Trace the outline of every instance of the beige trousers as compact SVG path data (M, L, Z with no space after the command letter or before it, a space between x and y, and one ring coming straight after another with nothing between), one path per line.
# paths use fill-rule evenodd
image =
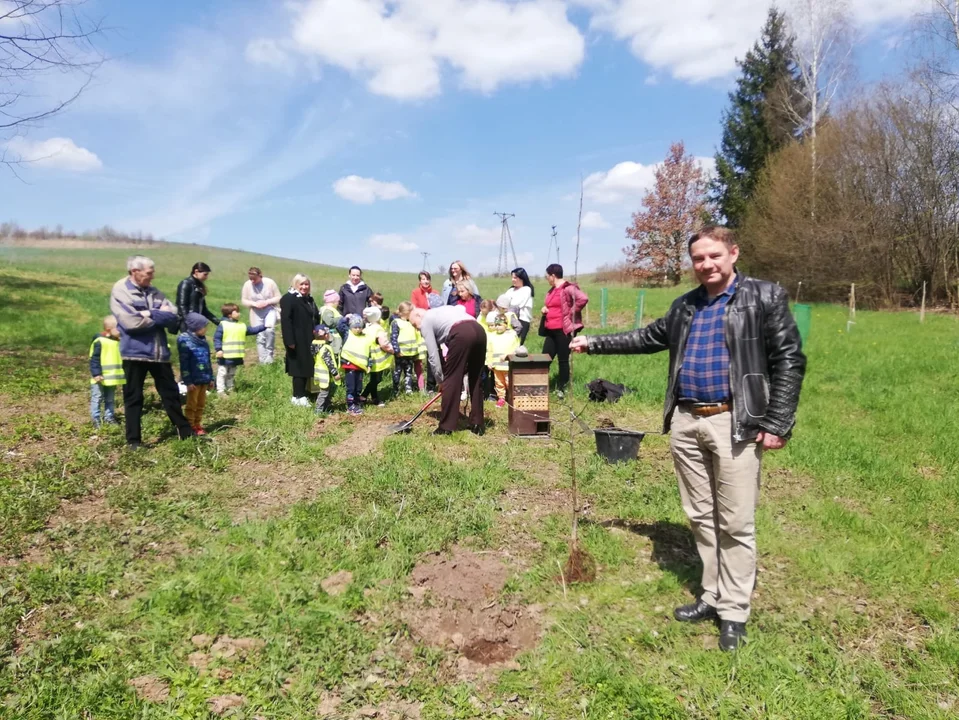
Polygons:
M750 611L750 600L756 576L755 511L759 494L762 452L761 445L753 441L735 442L732 436L732 414L728 412L710 417L696 417L689 410L677 408L672 418L670 443L683 507L689 519L703 565L702 599L716 609L721 619L736 622L747 622Z

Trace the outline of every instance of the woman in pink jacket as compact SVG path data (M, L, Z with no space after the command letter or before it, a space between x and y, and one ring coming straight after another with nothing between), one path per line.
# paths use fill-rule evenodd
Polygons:
M546 268L546 277L551 288L547 293L544 306L541 311L543 316L539 334L545 338L543 352L552 358L559 357L559 376L557 382L557 394L562 397L569 382L570 374L569 366L570 348L570 341L583 328L582 310L588 302L588 297L576 284L563 279L563 269L561 265L553 263Z

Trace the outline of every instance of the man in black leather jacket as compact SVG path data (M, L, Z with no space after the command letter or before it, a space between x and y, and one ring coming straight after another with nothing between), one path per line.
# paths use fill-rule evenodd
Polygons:
M646 354L669 350L669 377L664 410L664 431L672 430L671 447L684 508L689 518L703 565L702 593L695 603L677 608L673 616L680 621L720 620L720 648L733 651L745 640L756 567L754 516L759 489L762 451L783 448L792 432L806 361L785 291L775 284L737 274L735 264L740 254L731 230L710 226L689 238L689 252L700 287L677 299L664 317L641 329L617 334L575 338L570 349L591 354Z

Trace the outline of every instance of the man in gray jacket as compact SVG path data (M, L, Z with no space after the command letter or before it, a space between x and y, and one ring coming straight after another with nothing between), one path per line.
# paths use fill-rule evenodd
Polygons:
M695 603L675 608L674 617L681 622L720 620L720 649L735 651L744 640L756 575L755 510L758 499L762 452L784 447L792 431L806 362L798 330L789 310L787 293L775 284L737 274L735 264L740 254L731 230L712 225L690 237L688 248L695 275L702 285L676 300L666 315L643 329L617 334L573 339L571 350L593 354L645 354L669 350L670 370L664 413L664 431L671 431L671 446L683 507L690 521L703 567L702 593Z
M170 354L166 336L167 330L175 333L179 324L176 307L156 288L151 285L155 270L153 260L142 256L132 256L127 261L128 276L116 282L111 292L110 310L117 319L120 336L120 350L126 382L123 387L127 444L133 450L141 446L141 418L144 399L143 388L147 374L152 375L158 393L169 418L181 439L194 436L194 432L183 413L177 384L172 370Z

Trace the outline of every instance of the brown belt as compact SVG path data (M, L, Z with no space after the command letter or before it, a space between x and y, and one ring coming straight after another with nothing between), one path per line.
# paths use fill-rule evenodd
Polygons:
M725 403L701 404L699 403L683 403L680 405L696 417L711 417L731 410L731 403Z

